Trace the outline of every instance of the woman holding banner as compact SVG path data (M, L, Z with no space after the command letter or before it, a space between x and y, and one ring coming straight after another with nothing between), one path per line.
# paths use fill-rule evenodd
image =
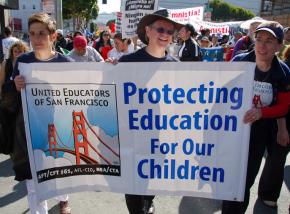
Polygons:
M8 82L3 86L3 90L5 90L16 93L16 98L15 105L18 103L17 108L16 122L14 144L14 148L11 157L13 164L13 168L16 175L15 180L22 181L26 181L28 203L31 213L48 214L48 209L46 201L39 203L37 199L34 182L32 178L27 148L27 144L25 134L24 120L20 98L21 100L20 92L25 86L25 80L23 76L19 75L18 65L19 63L62 62L69 62L72 60L53 50L53 46L56 39L56 23L47 13L36 13L29 17L28 23L30 39L33 51L28 53L23 54L17 59L11 79L13 79L12 81ZM70 214L70 209L68 205L68 196L66 195L56 197L60 202L60 214ZM47 118L52 117L49 111L45 113ZM39 132L44 130L39 129Z
M250 193L250 189L253 184L258 173L265 150L266 148L268 152L268 158L277 159L285 153L287 148L276 143L277 129L276 119L278 118L278 132L280 136L285 136L288 134L285 124L285 116L288 111L289 101L290 69L281 61L279 61L275 54L281 47L283 39L283 27L277 22L264 22L257 27L255 34L255 50L248 53L237 55L232 61L245 61L256 62L254 86L253 108L246 112L244 119L244 123L251 123L251 130L247 171L245 191L244 202L228 201L223 201L222 214L242 214L246 211L249 201ZM279 163L272 163L271 168L279 167ZM287 145L287 138L283 138L283 144ZM267 201L267 198L262 199Z
M169 15L167 10L163 9L147 15L142 18L138 25L137 33L141 41L147 46L131 54L122 56L119 60L119 62L166 62L164 61L172 62L177 61L176 59L167 54L166 49L168 45L172 42L175 31L180 29L182 25L173 21L174 20L168 19ZM128 209L130 214L145 214L154 213L153 200L155 196L136 195L132 195L126 194L125 196Z

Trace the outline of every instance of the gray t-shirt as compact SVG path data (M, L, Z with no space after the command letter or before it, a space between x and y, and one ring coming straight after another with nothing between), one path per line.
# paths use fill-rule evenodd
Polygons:
M86 48L86 52L85 54L81 56L76 53L74 49L68 54L69 57L73 59L77 62L102 62L105 60L102 57L93 47L87 46Z

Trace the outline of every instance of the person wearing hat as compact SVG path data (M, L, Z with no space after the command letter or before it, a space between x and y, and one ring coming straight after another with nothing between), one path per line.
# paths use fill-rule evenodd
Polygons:
M250 189L253 184L258 173L265 150L267 148L268 154L264 168L263 173L268 173L269 168L273 173L270 177L275 176L272 180L278 191L280 183L273 180L283 180L283 168L281 164L284 166L289 147L285 146L289 143L289 137L286 127L285 116L288 112L290 96L289 97L290 81L290 71L287 65L280 61L275 54L281 47L283 40L283 28L278 22L268 21L259 25L255 32L255 50L248 53L244 53L236 56L232 61L247 61L256 63L254 79L254 86L253 107L245 113L244 119L244 123L251 123L251 128L246 181L244 202L230 201L223 201L222 214L240 214L245 213L249 202L250 193ZM262 201L273 200L273 197L277 197L277 191L274 196L272 192L267 192L267 185L264 189L259 188L259 196ZM277 123L278 125L278 144L277 141Z
M87 41L85 37L83 36L76 36L73 41L73 49L68 55L69 57L73 59L77 62L104 62L104 60L103 58L94 48L87 45Z
M192 24L185 24L180 30L178 34L179 38L182 40L182 44L178 54L180 61L201 61L201 57L199 44L196 42L194 38L193 38L195 34L195 30Z
M123 55L119 60L119 63L128 62L174 62L178 60L169 55L166 51L167 46L172 42L175 31L180 29L182 26L181 24L177 23L169 18L169 14L167 10L163 9L147 15L142 18L139 23L137 29L137 34L139 38L146 46L140 49L133 53L127 55ZM125 196L128 209L130 214L145 214L154 213L153 200L155 196L133 195L126 194Z
M201 38L200 43L200 48L209 48L210 46L210 41L208 37L205 36Z
M63 35L63 30L59 29L56 30L57 35L55 47L55 50L60 53L63 53L61 49L62 48L66 48L67 42Z

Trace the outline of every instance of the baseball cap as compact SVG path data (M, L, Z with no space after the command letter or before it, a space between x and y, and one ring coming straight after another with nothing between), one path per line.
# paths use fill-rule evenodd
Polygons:
M256 34L261 31L266 31L272 34L278 41L280 43L282 42L284 37L283 26L277 22L273 21L268 21L261 23L256 29L255 34Z
M83 36L76 36L73 41L73 47L76 48L83 48L87 46L87 41L85 37Z

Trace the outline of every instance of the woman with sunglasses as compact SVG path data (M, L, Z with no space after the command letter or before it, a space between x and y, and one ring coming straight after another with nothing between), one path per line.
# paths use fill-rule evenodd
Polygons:
M185 24L180 30L178 34L178 37L182 40L182 44L178 54L180 61L201 61L201 57L199 44L194 40L195 31L194 27L190 24Z
M169 17L167 9L163 9L155 12L155 13L144 16L140 21L137 28L137 33L140 40L147 46L133 53L126 55L122 56L119 60L119 62L164 62L166 61L173 62L178 60L169 55L166 51L166 49L171 42L172 42L175 31L180 29L182 25L175 22L168 18ZM145 214L154 213L154 209L153 202L154 196L136 195L132 195L126 194L125 196L128 209L130 214Z
M111 39L110 34L107 30L105 30L101 32L99 41L97 41L95 45L95 49L100 53L104 60L106 60L108 57L108 52L113 49L113 47L111 43Z

